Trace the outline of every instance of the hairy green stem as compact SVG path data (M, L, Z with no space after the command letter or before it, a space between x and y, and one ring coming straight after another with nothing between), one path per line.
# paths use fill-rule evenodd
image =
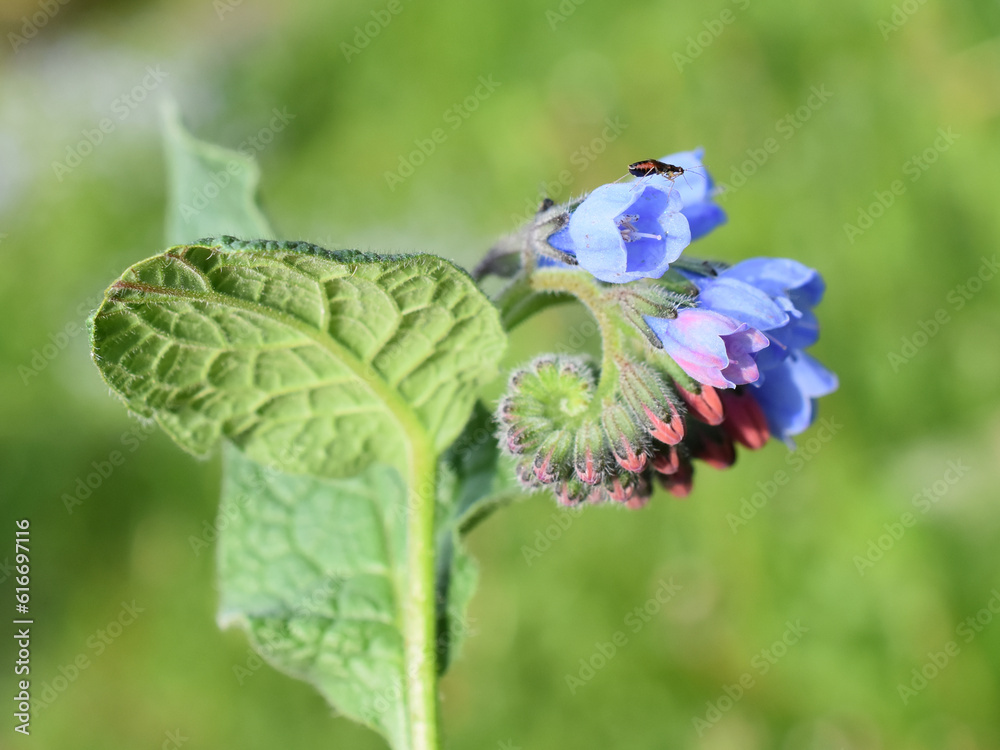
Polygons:
M617 384L619 373L617 358L622 347L621 336L621 327L617 319L620 314L616 305L608 305L602 301L603 291L590 273L582 270L542 269L534 272L529 279L531 287L536 291L571 295L585 306L598 324L602 341L602 361L600 378L595 395L596 403L612 395Z
M435 564L435 537L434 532L436 465L432 453L419 443L414 443L411 451L409 484L410 498L407 522L407 569L408 575L404 613L404 634L405 644L404 661L409 713L410 750L439 750L436 649Z

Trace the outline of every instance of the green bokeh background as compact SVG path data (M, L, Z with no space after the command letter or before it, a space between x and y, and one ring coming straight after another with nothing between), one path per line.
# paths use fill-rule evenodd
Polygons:
M185 748L380 748L378 736L335 717L311 689L262 666L240 684L233 670L249 658L243 635L216 629L212 551L194 552L188 540L214 519L219 461L197 462L156 432L131 451L123 433L137 428L90 364L81 321L124 267L162 249L165 186L157 98L170 93L198 137L234 147L267 127L275 107L295 116L260 152L263 206L280 235L336 247L434 252L469 265L565 172L559 199L620 177L627 162L700 145L718 181L745 184L722 198L731 222L697 245L698 253L732 261L759 254L794 257L820 269L828 283L817 355L840 374L841 387L820 409L838 428L826 442L807 432L794 456L777 443L723 473L700 469L694 494L683 503L660 495L641 513L594 508L552 534L554 506L543 496L518 504L477 529L469 540L483 571L471 614L474 634L442 688L448 748L555 748L588 747L815 750L970 749L1000 747L1000 621L987 608L978 631L955 629L990 603L1000 611L1000 377L1000 277L985 281L960 307L955 294L995 256L1000 235L1000 6L993 2L761 2L471 2L399 0L399 12L355 54L342 49L386 2L187 0L130 3L71 0L51 15L33 0L6 0L0 8L0 430L0 562L12 557L15 518L32 522L33 689L64 685L53 704L34 715L30 739L14 734L9 699L0 726L0 746L108 750L166 747L178 730ZM594 348L582 311L562 307L516 333L508 366L542 350ZM116 126L78 167L58 178L53 166L107 115ZM961 651L905 704L897 688L954 639ZM403 183L390 188L386 175L439 126L448 136ZM127 458L70 514L63 499L115 449ZM619 629L628 643L574 693L566 682ZM681 590L636 633L624 618L671 578ZM112 107L158 64L168 78L120 121ZM784 634L789 619L809 629L764 675L759 654ZM449 109L474 93L481 75L501 84L453 129ZM869 568L856 562L908 511L915 521ZM899 194L858 237L844 230L898 179ZM98 654L99 634L132 599L144 612ZM788 478L736 532L734 514L783 470ZM12 638L3 649L0 695L14 694ZM724 690L749 671L755 685L730 707ZM24 45L11 38L35 12L46 21ZM13 611L12 579L0 570L3 618ZM89 663L71 682L56 679L82 653ZM712 719L708 703L728 710L700 735L693 718ZM948 320L929 338L919 332L941 309ZM547 530L556 538L540 556L525 557ZM808 109L812 86L830 91L828 101ZM936 500L925 512L912 499L926 487ZM615 138L602 137L608 119L625 127ZM945 149L938 129L958 136Z

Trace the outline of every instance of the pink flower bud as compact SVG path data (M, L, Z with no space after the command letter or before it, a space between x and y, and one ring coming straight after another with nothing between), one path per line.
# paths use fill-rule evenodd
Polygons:
M702 386L700 393L691 393L675 382L675 386L689 408L691 414L704 423L713 426L721 424L724 418L724 409L717 390L710 386Z

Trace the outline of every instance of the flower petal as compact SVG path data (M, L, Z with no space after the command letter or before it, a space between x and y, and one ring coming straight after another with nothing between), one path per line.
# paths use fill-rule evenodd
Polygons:
M789 321L789 315L765 292L747 283L736 279L720 277L714 279L707 277L697 277L696 282L700 288L698 299L700 305L733 318L761 331L769 331L786 325Z
M766 371L766 377L755 383L754 395L765 414L772 435L792 445L790 438L808 428L815 417L815 399L833 392L838 386L837 378L813 358L803 352L793 352L779 365Z
M675 319L645 317L646 321L663 344L665 350L686 373L700 383L720 388L728 388L755 380L757 376L757 368L751 353L766 347L768 343L765 336L747 325L714 311L695 308L686 308L679 311Z

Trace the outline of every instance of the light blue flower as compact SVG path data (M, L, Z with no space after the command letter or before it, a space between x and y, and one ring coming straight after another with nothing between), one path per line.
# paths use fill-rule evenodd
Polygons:
M791 438L807 429L816 418L816 400L835 391L838 386L837 377L809 355L799 349L789 352L783 361L762 372L762 376L749 391L760 405L765 415L772 436L793 446Z
M691 236L688 221L683 214L681 198L668 179L660 175L651 175L631 183L603 185L590 193L571 215L567 227L549 237L548 242L556 249L575 256L579 265L600 280L613 283L624 283L644 278L660 278L690 242Z

